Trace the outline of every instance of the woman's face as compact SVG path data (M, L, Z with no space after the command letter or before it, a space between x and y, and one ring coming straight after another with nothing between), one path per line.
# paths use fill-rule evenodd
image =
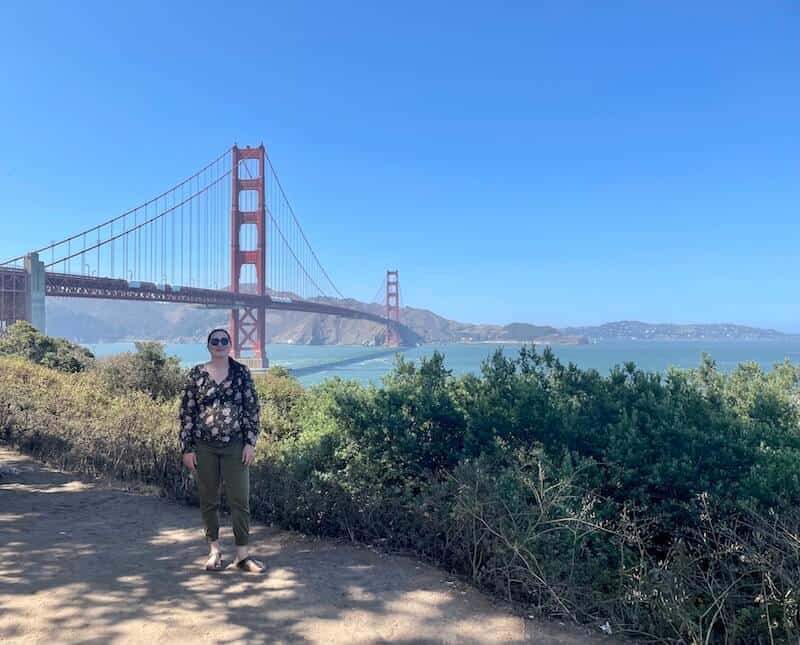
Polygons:
M212 358L227 357L231 350L230 341L228 335L220 331L218 332L214 332L209 339L208 345L207 347Z

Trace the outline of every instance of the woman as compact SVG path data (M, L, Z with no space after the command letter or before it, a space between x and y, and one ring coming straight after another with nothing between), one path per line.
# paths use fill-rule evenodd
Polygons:
M251 375L247 367L229 357L231 346L231 338L225 329L214 329L208 334L207 347L211 357L209 362L193 367L189 372L180 408L180 437L184 465L195 473L206 537L210 545L210 553L204 569L212 571L222 569L223 559L219 545L219 503L220 473L224 482L225 492L231 511L236 553L232 566L249 573L264 573L264 565L250 556L248 551L250 514L249 499L249 465L253 462L255 446L259 430L259 405Z

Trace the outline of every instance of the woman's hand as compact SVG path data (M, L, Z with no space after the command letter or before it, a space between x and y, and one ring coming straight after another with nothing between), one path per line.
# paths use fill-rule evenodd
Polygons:
M182 460L185 467L192 471L196 470L197 461L195 452L189 452L183 454Z
M242 461L245 465L249 466L254 460L254 454L255 450L254 446L249 444L245 444L243 449L242 456Z

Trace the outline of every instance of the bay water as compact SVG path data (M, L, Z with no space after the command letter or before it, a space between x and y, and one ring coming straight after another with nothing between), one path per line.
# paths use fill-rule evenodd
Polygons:
M553 351L563 363L571 362L584 369L593 368L605 375L616 365L631 361L643 370L663 372L671 366L682 368L698 367L704 352L712 357L721 371L730 372L741 362L754 361L766 370L787 359L796 365L800 360L800 338L789 337L779 340L752 340L643 341L623 340L598 342L594 344L573 346L552 345ZM267 350L270 364L300 370L299 381L305 385L313 385L333 376L380 384L381 378L391 370L395 361L395 354L383 348L369 348L358 346L313 346L282 344L269 344ZM508 356L516 356L520 346L515 344L476 343L472 344L432 344L396 350L408 360L415 361L438 350L445 355L445 365L457 375L468 372L478 373L482 362L499 348ZM166 353L180 358L182 365L189 366L208 360L207 350L203 344L165 344ZM86 344L98 357L133 351L133 343ZM325 364L339 363L328 369Z

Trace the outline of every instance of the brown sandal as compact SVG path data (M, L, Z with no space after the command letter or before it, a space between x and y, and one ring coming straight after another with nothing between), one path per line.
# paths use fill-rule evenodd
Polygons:
M249 556L246 557L234 563L236 568L249 573L263 573L266 571L266 567L260 562Z

